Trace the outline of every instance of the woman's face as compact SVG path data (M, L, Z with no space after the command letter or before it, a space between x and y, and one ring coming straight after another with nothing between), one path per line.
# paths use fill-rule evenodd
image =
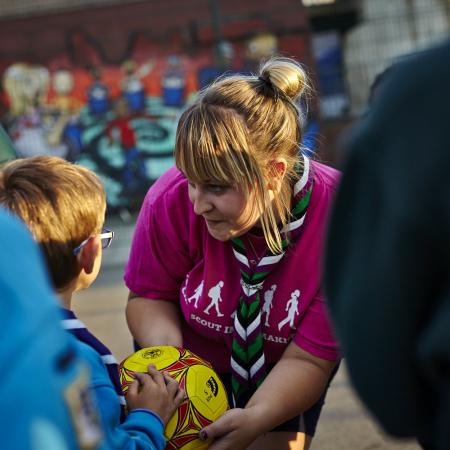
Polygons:
M236 186L224 186L213 182L204 184L198 184L189 181L188 193L196 214L202 216L205 220L209 233L215 238L221 241L225 241L243 234L255 225L259 219L259 215L255 203L255 197L252 191L247 197L245 193Z

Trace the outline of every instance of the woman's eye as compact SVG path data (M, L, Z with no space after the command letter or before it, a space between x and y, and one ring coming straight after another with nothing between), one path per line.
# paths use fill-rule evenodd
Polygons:
M217 194L218 194L222 193L226 191L227 187L222 185L208 185L207 188L210 192Z

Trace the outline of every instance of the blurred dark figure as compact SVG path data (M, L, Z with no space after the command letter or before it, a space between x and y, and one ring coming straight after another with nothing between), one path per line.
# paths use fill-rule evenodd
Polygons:
M354 132L349 146L346 167L331 219L327 247L326 274L325 279L330 311L354 385L366 405L388 433L400 437L417 437L424 449L450 449L450 153L449 126L450 88L450 41L442 46L397 63L377 91L369 112Z
M381 72L377 74L372 83L370 87L368 99L368 109L372 106L382 87L386 81L389 75L392 72L394 65L389 66Z

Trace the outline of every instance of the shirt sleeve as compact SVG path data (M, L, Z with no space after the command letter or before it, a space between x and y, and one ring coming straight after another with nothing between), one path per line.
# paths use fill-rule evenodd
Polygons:
M317 357L328 360L336 360L340 358L338 348L328 316L324 300L321 294L318 294L312 301L304 314L293 340L299 347Z
M150 410L138 409L130 412L124 422L120 424L120 405L118 397L110 380L106 368L97 353L91 348L84 343L78 342L81 355L88 364L91 371L91 380L90 387L94 394L100 414L103 427L104 439L107 444L107 448L114 449L139 450L163 450L166 443L163 433L164 429L163 425L159 417Z
M191 239L189 201L186 193L180 192L164 192L155 198L149 191L140 212L134 233L129 258L125 272L125 283L130 290L139 296L151 299L177 301L179 296L179 289L186 275L192 267L192 259L188 243Z

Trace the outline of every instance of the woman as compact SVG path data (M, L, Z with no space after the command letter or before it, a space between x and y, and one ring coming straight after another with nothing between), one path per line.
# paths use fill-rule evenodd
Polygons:
M199 98L181 117L177 130L175 154L176 166L163 175L147 194L137 224L125 277L130 293L126 317L132 334L140 346L165 345L184 346L210 361L229 386L236 407L201 432L201 437L217 439L210 449L262 449L285 448L306 449L314 432L326 388L339 355L326 316L320 289L320 258L325 222L338 177L337 171L299 156L298 143L302 141L299 114L295 102L306 87L306 74L294 60L275 58L263 64L260 77L235 75L221 79L203 91Z

